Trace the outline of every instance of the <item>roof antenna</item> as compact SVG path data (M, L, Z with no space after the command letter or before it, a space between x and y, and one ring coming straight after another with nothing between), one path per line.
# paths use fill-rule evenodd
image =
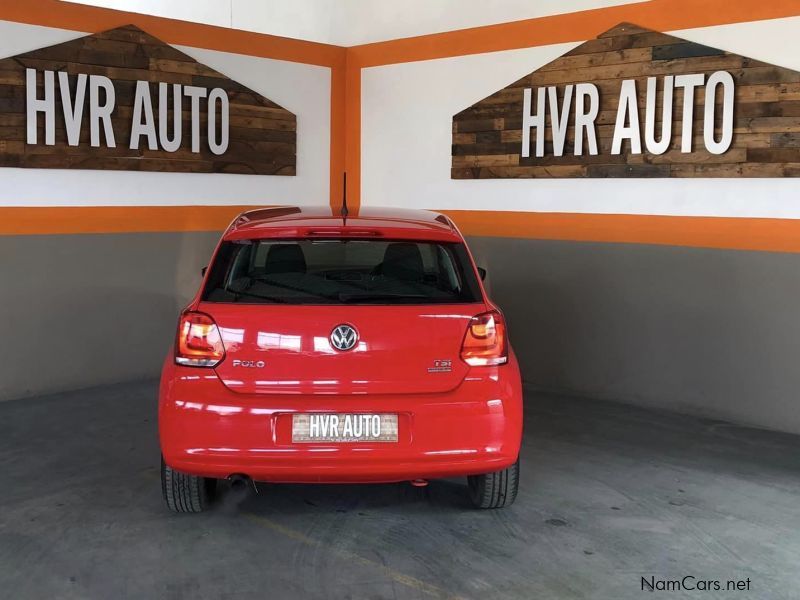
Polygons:
M343 174L343 190L342 205L340 213L344 220L346 226L346 219L349 213L347 206L347 175L345 171Z

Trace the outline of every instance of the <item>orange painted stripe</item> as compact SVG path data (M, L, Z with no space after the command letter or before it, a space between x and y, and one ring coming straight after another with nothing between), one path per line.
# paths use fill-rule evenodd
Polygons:
M511 212L439 210L451 217L464 235L555 240L646 244L799 253L800 249L800 220L784 219L665 216L603 214Z
M0 235L75 234L110 233L223 231L239 213L258 207L250 205L204 206L114 206L92 207L0 207Z
M642 2L550 16L356 46L348 49L348 59L364 67L410 62L580 41L592 38L622 22L629 22L658 31L685 29L780 18L800 15L800 0L771 0L767 2L755 2L751 0L653 0Z
M800 220L755 218L689 217L635 215L442 210L453 219L463 234L474 236L575 241L647 244L800 253ZM204 206L114 206L92 207L0 207L0 235L75 234L161 232L222 232L237 214L257 207L250 205Z
M343 175L345 171L346 149L346 67L342 65L331 68L331 96L330 119L330 161L329 174L330 186L329 203L334 208L341 205L344 185Z
M360 205L361 191L361 69L358 65L351 62L348 54L346 73L346 96L345 119L346 128L345 137L346 142L344 151L345 155L345 166L347 174L347 198L348 208L357 211ZM386 141L391 144L391 139Z

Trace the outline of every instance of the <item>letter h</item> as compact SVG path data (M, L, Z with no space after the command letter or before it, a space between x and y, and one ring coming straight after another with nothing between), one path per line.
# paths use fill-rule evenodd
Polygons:
M45 145L55 145L55 81L54 70L44 70L44 98L40 100L37 96L37 73L36 69L26 68L27 144L37 144L37 117L39 112L43 112L45 116Z
M545 125L545 88L540 87L537 91L537 110L536 114L531 114L532 90L528 88L523 89L523 109L522 140L521 157L526 158L530 156L530 138L531 128L536 128L536 157L544 157Z

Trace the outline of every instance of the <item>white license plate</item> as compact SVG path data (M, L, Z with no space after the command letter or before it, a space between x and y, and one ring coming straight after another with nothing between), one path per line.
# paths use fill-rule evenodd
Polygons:
M293 417L292 430L292 443L321 442L398 442L398 414L332 413L295 413Z

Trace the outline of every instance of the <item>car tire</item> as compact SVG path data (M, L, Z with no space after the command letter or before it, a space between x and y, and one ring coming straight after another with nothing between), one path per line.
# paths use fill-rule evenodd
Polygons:
M475 508L486 509L500 508L512 505L518 493L519 481L519 470L520 462L518 458L515 463L509 467L500 471L468 477L468 485L470 498Z
M181 513L198 513L207 509L213 500L216 488L216 479L190 475L176 471L167 465L161 457L161 477L163 497L169 509L174 512Z

